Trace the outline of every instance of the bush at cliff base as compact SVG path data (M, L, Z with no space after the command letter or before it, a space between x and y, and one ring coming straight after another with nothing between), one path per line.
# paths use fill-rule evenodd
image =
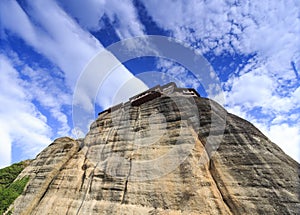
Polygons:
M19 174L25 167L26 166L25 162L21 162L12 165L8 167L1 169L0 170L0 214L3 214L7 209L13 202L23 191L24 188L29 180L29 177L25 177L19 180L15 181L14 181Z

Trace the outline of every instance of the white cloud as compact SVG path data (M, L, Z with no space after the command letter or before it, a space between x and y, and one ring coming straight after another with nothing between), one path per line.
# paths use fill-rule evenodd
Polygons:
M300 147L300 133L295 131L295 127L299 125L299 118L295 115L300 104L299 99L299 79L297 79L297 71L291 65L291 61L298 69L300 52L300 20L299 16L300 4L297 0L286 1L282 0L278 1L269 0L265 1L258 0L248 1L222 1L214 0L206 2L194 0L190 1L150 1L142 0L149 14L158 25L164 29L172 32L173 36L188 43L192 43L194 47L202 52L213 51L217 56L223 52L245 55L255 54L254 58L250 59L242 70L237 70L235 76L231 76L224 86L226 90L227 108L231 111L253 122L260 123L269 128L268 133L275 142L284 141L288 135L292 135L289 146L280 145L287 148L288 152L292 154L291 146L296 152ZM254 113L256 108L261 109L261 113ZM285 131L275 133L281 127ZM289 119L289 124L283 124Z
M1 138L0 151L0 168L2 168L6 166L10 165L12 156L11 149L11 142L12 142L8 132L5 128L7 126L0 124L0 134Z
M4 141L1 145L1 155L0 166L8 165L11 161L11 143L18 144L18 146L22 152L22 159L30 157L41 151L41 149L51 143L50 137L51 135L51 130L46 123L47 122L47 118L37 110L33 103L28 98L25 93L24 85L24 81L20 79L17 71L13 67L10 61L4 56L0 54L0 70L1 74L0 81L0 101L1 105L0 110L0 129L2 134L1 137Z
M75 90L73 101L75 105L83 104L83 108L87 111L93 110L94 101L97 94L99 90L100 93L97 98L97 103L103 108L107 108L116 102L121 102L119 101L112 101L117 92L120 87L127 82L131 80L136 80L132 82L133 86L134 86L132 92L138 93L142 90L148 89L146 85L138 79L123 66L114 55L107 51L102 51L97 54L89 63L85 69L80 77ZM131 94L128 94L126 99L128 99Z
M226 97L227 106L232 107L238 105L242 107L247 108L248 111L256 107L261 107L263 112L269 113L280 114L285 114L290 112L299 107L300 101L298 97L298 93L300 92L299 87L295 91L290 90L285 96L281 95L276 90L281 86L276 79L267 74L260 68L236 77L231 77L226 84L227 91L226 92Z
M266 126L262 124L256 123L256 125L266 136L270 138L271 141L275 143L287 154L297 161L300 162L300 149L299 145L300 141L300 130L298 126L296 125L289 125L285 123L274 125L269 126L271 127L266 127Z
M93 30L99 29L101 24L100 21L101 18L104 14L106 1L104 0L94 1L96 0L79 0L75 2L70 0L62 0L57 2L60 4L72 15L78 20L80 25L83 26L88 29Z
M64 72L66 80L66 84L69 89L73 90L81 74L96 54L104 50L100 42L88 32L84 30L54 1L45 0L41 2L37 1L28 1L24 11L17 2L1 2L0 12L4 14L0 21L4 28L22 38L28 45L33 47L35 51L42 54L60 68ZM56 89L45 85L41 86L34 83L28 87L34 93L34 97L44 106L50 108L52 114L63 126L59 134L63 133L69 129L66 123L66 118L60 109L60 103L64 104L65 97L60 96ZM136 22L132 4L114 2L110 1L105 7L115 8L116 12L109 14L107 10L108 15L112 18L117 14L121 22L119 30L120 38L142 33L142 30L138 30L137 26L129 27ZM111 100L115 94L115 92L120 86L115 87L114 83L122 83L127 81L129 77L134 77L125 67L115 76L115 80L107 79L107 83L103 83L110 87L110 90L101 95L98 101L102 107L107 107L107 101ZM81 97L82 107L88 106L93 107L94 99L93 89L100 87L95 80L95 76L89 76L82 90ZM51 95L44 96L47 91L47 87L54 91ZM102 73L98 67L96 73L99 71L98 76ZM123 22L125 18L132 22ZM15 14L15 16L9 16L9 14ZM27 70L31 74L35 72ZM18 26L26 26L21 28ZM103 61L99 63L107 63ZM95 15L94 18L99 16Z
M223 2L215 0L204 3L201 1L190 1L186 2L180 1L143 1L149 13L152 17L163 29L171 31L175 37L189 43L193 43L194 48L200 49L203 53L212 49L217 55L223 51L247 55L251 53L255 53L256 57L248 62L245 66L243 70L237 72L241 77L232 78L224 85L228 93L228 103L232 106L239 105L251 107L262 107L269 111L277 112L285 110L285 112L289 111L295 107L294 99L290 92L286 92L290 97L285 99L278 91L284 92L287 88L287 83L298 85L294 70L291 66L291 61L298 65L300 52L300 20L298 14L300 7L298 1L261 1L241 2L237 3L229 1ZM231 92L227 87L232 88ZM158 3L161 7L157 7Z
M74 127L78 130L73 133L85 134L88 130L87 126L94 120L94 102L98 103L103 109L105 109L117 103L127 101L129 97L149 88L141 81L133 76L133 74L129 73L123 65L108 51L103 51L98 54L88 65L82 74L74 91L73 104L73 115ZM131 87L128 87L128 82L131 82Z
M38 40L35 30L26 14L18 4L16 1L1 1L0 4L0 12L1 30L5 29L5 28L9 29L18 35L22 35L23 36L25 40L32 42L32 43Z
M226 91L226 99L228 111L244 118L251 122L265 133L272 141L276 143L288 154L299 162L300 160L299 154L300 144L300 130L298 129L299 121L299 115L297 109L300 105L300 101L297 99L298 87L293 93L293 91L284 96L279 95L276 91L278 84L275 79L262 72L254 72L254 71L242 75L239 77L232 77L227 84L231 86L230 90ZM260 108L261 113L253 112L254 108Z
M84 68L97 53L103 51L102 45L92 35L85 31L53 1L46 0L41 2L32 1L28 2L29 5L28 10L30 18L16 2L7 2L3 3L3 12L13 14L17 16L7 16L2 21L5 28L15 33L27 42L31 46L35 48L37 52L41 53L53 62L54 64L59 66L65 74L67 85L73 89L80 75ZM120 16L121 21L126 20L131 22L125 22L127 26L121 26L120 29L131 31L129 25L135 23L134 18L134 10L133 5L125 2L121 3L109 1L105 7L117 10L110 15L112 19L116 13ZM121 80L132 74L128 70L124 68L121 75L116 77ZM111 89L109 94L102 95L104 100L112 97L115 89ZM125 37L132 36L120 30ZM88 85L94 81L89 78ZM134 35L143 33L138 30ZM20 28L17 26L28 26L25 28ZM47 8L46 12L43 8ZM91 7L95 8L93 4ZM92 101L85 101L87 103ZM112 10L108 10L107 13Z
M270 135L274 135L279 128L285 129L289 135L294 135L299 144L299 134L295 130L295 126L299 121L299 116L295 111L300 102L299 80L291 62L299 69L300 55L299 37L300 33L299 1L295 0L286 1L258 0L238 2L213 0L204 2L196 0L186 1L161 1L153 0L143 2L149 14L160 27L171 32L174 37L194 46L200 52L204 53L211 50L216 54L220 54L224 51L240 54L256 54L241 71L237 71L237 77L232 76L226 84L227 104L229 109L251 121L259 123L270 129L265 129ZM67 0L59 1L28 1L23 8L15 1L0 1L0 14L1 36L6 36L6 31L21 38L37 52L42 54L60 68L65 74L67 86L73 90L80 73L90 59L103 49L102 45L86 30L98 30L102 28L101 19L105 14L113 25L117 34L121 39L144 34L144 29L139 20L132 1L82 0L75 2ZM41 129L34 138L47 143L50 129L47 125L47 120L29 100L37 99L40 104L50 110L52 116L58 120L61 126L59 135L69 131L66 116L61 109L62 104L70 104L70 98L68 93L59 93L60 89L53 86L43 84L45 80L52 79L39 80L24 86L25 82L19 79L15 71L0 77L2 81L0 101L14 108L10 110L0 109L3 116L27 118L32 124L21 123L33 130ZM117 95L133 77L124 67L111 73L101 86L100 95L96 98L99 105L105 108L111 104L115 95L119 96L121 100L133 93L136 89L128 89L124 95ZM93 106L94 92L99 87L94 76L89 76L78 99L89 109ZM183 85L189 84L196 86L192 79L188 78L184 79L186 72L180 68L170 66L170 72L182 81ZM43 76L34 69L29 67L22 72L33 80ZM23 135L28 136L26 128L18 127L17 121L10 120L9 126L0 125L7 129L14 126ZM262 108L262 112L268 116L260 121L250 112L257 107ZM277 133L276 141L282 141L286 135ZM60 5L77 20L79 24L62 9ZM13 71L12 65L5 63L6 67ZM295 124L285 124L287 118ZM13 141L9 135L6 143ZM146 87L142 83L138 88ZM2 61L9 62L4 57ZM15 112L16 107L21 111ZM11 102L7 98L14 98Z
M265 68L267 72L277 76L276 78L294 79L295 75L290 62L299 62L300 48L300 23L299 12L300 6L297 0L286 1L282 0L276 2L271 0L266 1L254 0L250 2L246 1L233 4L231 1L222 1L214 0L206 2L194 0L186 2L180 1L155 1L143 1L149 13L159 26L173 33L174 37L189 43L193 43L194 48L200 49L203 53L212 49L217 55L224 51L232 53L245 54L256 54L255 66Z
M225 4L224 2L216 1L210 1L206 3L202 1L198 1L194 0L186 2L182 1L159 1L156 0L152 1L143 1L144 4L147 10L157 24L164 29L170 30L177 39L188 42L196 42L196 46L202 47L205 50L219 46L229 48L228 43L225 43L225 41L229 42L230 38L226 33L230 32L231 26L230 22L227 22L228 19L227 14L230 10L230 6ZM222 39L222 41L216 41L216 39Z
M189 74L187 69L177 63L170 60L164 59L159 59L157 63L157 68L163 72L162 76L166 84L167 83L173 81L171 82L176 82L176 84L180 87L190 87L196 89L200 86L200 81L195 77L191 74Z
M46 1L32 1L28 2L29 6L28 10L30 14L30 18L26 13L15 1L1 1L0 14L2 14L1 21L3 28L7 29L23 39L27 44L31 46L39 53L41 53L62 69L66 76L66 80L69 87L74 87L78 76L85 65L98 51L102 49L102 45L88 33L84 31L53 1L44 0ZM48 8L45 12L44 8Z
M300 85L293 93L293 95L295 99L296 102L300 103Z
M199 49L203 52L214 50L215 54L219 54L223 51L244 54L256 53L255 59L248 62L242 71L237 71L239 76L231 77L225 85L227 98L227 109L253 122L258 122L256 117L263 117L258 120L266 126L271 122L268 134L275 142L283 141L289 134L294 140L286 147L289 154L293 155L289 147L297 151L300 143L299 139L300 133L290 128L297 124L298 117L293 112L299 106L298 91L286 91L286 80L292 85L297 85L294 72L290 65L293 61L298 66L300 49L299 42L300 29L299 8L299 1L259 1L241 2L235 5L231 2L210 1L206 3L198 1L143 1L149 13L159 26L172 32L175 37L189 43L194 43L194 47ZM255 108L262 108L262 112L265 116L250 113ZM292 125L281 124L288 120L293 120ZM277 126L282 126L283 132L276 132ZM295 115L289 118L288 115Z
M236 106L226 108L229 112L239 116L251 122L265 135L273 142L277 144L283 151L297 161L300 162L300 131L298 123L291 124L285 123L289 120L299 120L299 114L285 115L284 114L276 116L272 122L268 124L269 118L264 119L258 118L252 115L248 111L250 110L245 109L238 105Z
M264 106L268 99L272 97L272 92L275 86L273 86L273 80L269 77L267 75L263 75L251 73L247 73L239 77L234 77L232 82L231 89L227 95L227 104L237 104L250 107Z
M146 85L141 81L133 76L133 75L129 73L125 73L122 71L126 70L124 66L120 65L112 70L105 79L105 80L101 86L99 86L98 92L96 100L98 103L100 105L105 109L112 106L122 102L127 102L129 98L148 89L148 86ZM111 96L113 97L106 97L106 98L105 102L101 95L107 95L109 94L113 95ZM120 74L123 74L121 79L119 78ZM115 89L113 93L112 94L111 89Z
M27 97L36 100L44 109L48 110L53 118L59 122L56 127L57 131L57 135L62 136L66 136L70 134L71 127L68 124L68 119L66 114L62 110L63 106L70 106L71 104L72 96L66 92L64 84L62 78L56 78L50 74L45 69L37 68L33 69L25 64L23 69L20 71L27 79L24 83L26 90Z
M80 0L75 2L68 0L62 0L64 1L59 1L68 12L73 16L78 19L79 23L85 28L95 31L101 29L102 25L101 19L105 14L114 26L116 33L120 39L130 38L131 37L140 36L144 34L144 29L138 18L137 12L131 0L125 0L121 1L115 0L103 0L99 1L89 0Z

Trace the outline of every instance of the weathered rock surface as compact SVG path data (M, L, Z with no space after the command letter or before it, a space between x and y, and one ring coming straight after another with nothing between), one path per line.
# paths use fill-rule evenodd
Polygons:
M170 214L299 214L300 208L299 189L300 191L299 164L292 159L247 121L228 113L215 102L204 98L160 97L141 105L133 107L128 103L118 110L101 114L91 126L89 132L83 140L77 141L67 138L58 139L38 155L36 159L20 174L19 178L28 175L32 178L23 193L10 208L14 214ZM195 107L199 115L195 116ZM201 123L197 124L197 116Z

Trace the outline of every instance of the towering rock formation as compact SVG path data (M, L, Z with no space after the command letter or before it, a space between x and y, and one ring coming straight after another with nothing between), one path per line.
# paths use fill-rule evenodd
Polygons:
M74 140L66 137L57 139L36 157L32 162L18 177L31 176L30 180L22 195L18 197L9 210L16 214L181 214L299 214L300 208L299 189L300 191L299 164L288 156L250 123L234 115L228 113L214 101L201 97L192 89L182 89L171 83L163 87L158 86L132 98L126 103L118 105L100 113L97 119L91 124L89 132L83 140Z

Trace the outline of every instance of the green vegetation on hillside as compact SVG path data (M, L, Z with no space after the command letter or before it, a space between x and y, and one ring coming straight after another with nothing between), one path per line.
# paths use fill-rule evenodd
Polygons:
M28 161L24 161L24 162L17 163L5 168L1 169L0 170L0 214L3 214L7 209L13 202L23 191L24 188L29 180L29 177L25 177L19 180L15 181L14 181L23 169L28 165Z

